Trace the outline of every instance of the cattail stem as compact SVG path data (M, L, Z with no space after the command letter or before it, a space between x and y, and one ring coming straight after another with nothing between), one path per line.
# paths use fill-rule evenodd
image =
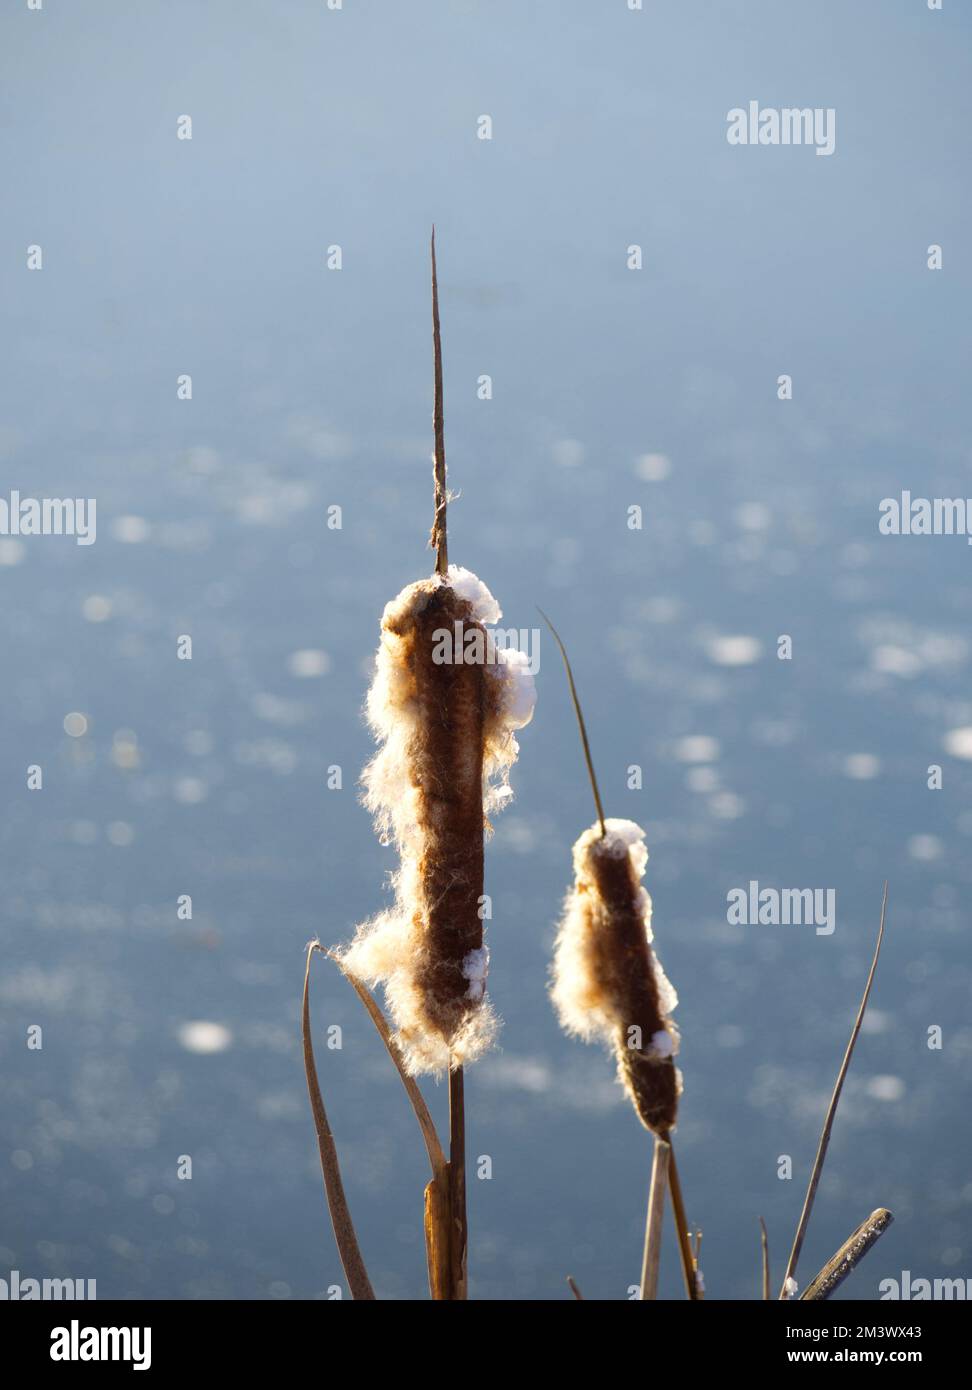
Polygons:
M657 1293L665 1196L668 1184L671 1150L669 1143L656 1137L654 1141L653 1157L647 1215L641 1282L641 1300L646 1301L656 1300Z
M433 424L434 436L434 518L429 544L436 550L436 574L445 575L448 571L446 462L444 436L443 382L442 359L435 246L435 230L433 225L431 240L431 264L434 376Z
M703 1232L697 1228L693 1233L692 1251L693 1255L693 1265L695 1273L695 1283L698 1301L704 1301L704 1290L700 1267L701 1257L701 1247Z
M425 1235L430 1294L433 1301L447 1301L452 1299L451 1270L452 1266L451 1243L452 1223L450 1205L450 1192L448 1164L443 1174L432 1178L425 1188Z
M760 1215L759 1220L761 1231L762 1275L762 1297L764 1301L770 1299L770 1269L768 1235L765 1222Z
M666 1139L671 1150L668 1175L670 1191L679 1247L682 1270L688 1298L692 1301L698 1301L699 1295L695 1264L692 1253L685 1210L674 1150L669 1134Z
M466 1297L467 1217L466 1213L464 1079L462 1066L453 1066L449 1073L450 1150L449 1171L449 1201L451 1217L451 1298L464 1301ZM440 575L448 574L447 507L448 499L444 434L443 373L435 240L435 229L433 225L431 237L431 275L434 375L433 423L434 443L434 518L430 541L436 552L435 572Z
M889 885L885 882L884 887L879 928L871 964L861 1001L838 1074L825 1119L805 1199L779 1296L784 1301L791 1280L795 1279L795 1274L828 1147L840 1097L861 1028L874 980L885 929Z
M853 1270L868 1251L884 1233L893 1222L893 1215L888 1209L878 1208L851 1235L811 1282L801 1297L801 1301L819 1301L828 1299Z
M449 1077L450 1154L449 1166L451 1225L451 1265L452 1299L462 1301L467 1298L467 1234L465 1141L464 1080L463 1068L459 1066L450 1070Z

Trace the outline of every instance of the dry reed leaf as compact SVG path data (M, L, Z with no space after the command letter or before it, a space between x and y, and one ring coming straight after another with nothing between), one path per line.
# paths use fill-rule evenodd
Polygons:
M309 995L310 966L313 953L320 948L318 943L312 941L307 950L302 1007L302 1041L306 1080L317 1136L326 1197L339 1254L346 1274L353 1300L374 1300L375 1296L361 1253L344 1190L336 1147L327 1117L319 1083L312 1041Z
M804 1203L779 1296L781 1301L796 1291L795 1273L828 1147L840 1097L862 1024L873 983L884 936L889 885L885 881L878 934L867 981L827 1111Z

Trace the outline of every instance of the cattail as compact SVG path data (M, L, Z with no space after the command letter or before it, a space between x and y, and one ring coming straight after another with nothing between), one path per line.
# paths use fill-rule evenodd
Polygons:
M567 651L555 627L541 610L562 655L598 817L596 824L582 834L573 847L574 884L567 896L555 946L550 994L564 1030L588 1040L603 1039L616 1053L619 1077L646 1129L665 1139L676 1118L681 1079L673 1060L679 1045L679 1033L670 1018L678 999L652 949L651 900L641 883L649 858L643 829L632 821L605 818L583 715Z
M567 896L555 946L551 990L552 999L564 1029L587 1040L602 1039L614 1050L621 1082L644 1126L655 1136L641 1282L641 1299L656 1298L665 1189L670 1191L686 1291L691 1301L702 1297L696 1256L692 1252L671 1135L676 1119L682 1078L674 1062L680 1036L670 1017L678 999L652 949L651 899L641 883L649 858L643 829L632 821L605 819L582 711L565 645L548 617L542 614L556 641L564 663L597 812L597 822L580 836L573 848L574 884Z
M496 1020L485 993L488 957L483 930L483 843L490 813L510 798L509 771L519 752L514 731L530 721L534 700L533 680L522 653L496 646L490 627L502 614L486 586L468 571L451 565L445 575L437 574L406 587L385 609L375 677L367 699L368 720L381 746L364 773L365 798L383 842L393 841L400 854L393 907L362 926L340 956L347 970L371 983L383 982L399 1045L411 1074L453 1068L475 1059L488 1047L496 1031Z
M383 844L394 843L400 856L392 907L359 927L350 945L332 952L365 999L370 999L361 982L383 985L396 1032L393 1038L377 1006L368 1006L402 1075L427 1142L434 1175L425 1191L425 1232L432 1298L466 1300L467 1248L464 1064L477 1058L491 1042L498 1024L486 996L488 953L484 940L484 838L490 829L488 815L512 797L508 774L519 753L515 732L530 721L536 697L526 655L497 645L492 626L503 615L488 588L471 572L448 563L447 507L449 499L445 456L442 358L434 227L431 243L433 357L434 517L429 543L436 553L434 575L407 586L384 610L375 673L367 698L367 716L380 748L364 772L365 799ZM346 1211L333 1176L325 1114L313 1068L306 980L304 1008L305 1062L333 1221L347 1269L358 1270L360 1253L348 1239ZM412 1076L449 1071L449 1155L448 1164ZM366 1278L359 1283L362 1298L371 1292Z
M599 1039L611 1046L617 1058L619 1078L645 1128L664 1138L675 1124L681 1079L673 1060L680 1037L670 1016L678 1000L652 948L651 899L641 884L648 858L644 831L632 821L608 819L582 833L573 850L575 881L566 901L555 948L551 996L564 1029L589 1041Z
M670 1192L686 1293L693 1302L702 1296L696 1255L692 1252L672 1140L682 1082L674 1061L680 1036L670 1017L678 999L652 949L651 899L641 883L649 858L643 829L632 821L605 819L582 711L566 649L552 622L542 613L556 641L564 663L597 812L597 822L580 836L573 848L574 884L567 896L555 946L551 990L552 999L564 1029L587 1040L602 1039L614 1050L620 1079L641 1122L655 1137L640 1289L643 1300L656 1298L665 1189Z

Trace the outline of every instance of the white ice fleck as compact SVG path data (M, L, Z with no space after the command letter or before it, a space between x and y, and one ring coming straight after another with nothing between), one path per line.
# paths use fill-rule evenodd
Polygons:
M891 644L883 644L874 648L871 654L871 666L876 672L910 678L922 670L923 662L919 654L903 647Z
M572 468L580 467L585 461L585 447L580 441L570 438L566 438L557 441L553 444L551 452L555 463L561 467Z
M288 669L293 676L304 679L317 678L327 674L331 667L331 660L325 651L317 649L302 649L292 653L288 659Z
M710 660L716 665L730 667L753 665L761 655L761 643L754 637L746 635L721 635L712 638L707 644L707 649Z
M675 756L680 762L693 763L706 763L714 761L719 758L719 742L709 735L697 734L682 737L675 744Z
M737 524L741 529L752 532L759 532L767 529L771 523L772 515L768 507L763 502L748 502L737 507L734 513L734 518Z
M198 1054L212 1054L225 1051L231 1046L232 1034L228 1028L219 1023L201 1020L182 1023L177 1030L177 1037L182 1047L187 1051Z
M135 515L124 515L116 518L111 524L111 533L116 540L128 544L137 544L145 541L150 533L150 526L145 518Z
M640 456L635 465L635 471L638 477L645 481L658 482L666 480L671 475L671 461L666 455L659 453L648 453Z
M98 623L105 621L111 616L113 605L111 599L102 595L95 594L85 597L82 606L82 615L87 622Z
M972 760L972 726L965 726L948 731L944 739L945 751L951 756L967 760Z
M944 847L940 838L930 834L917 834L909 838L907 844L908 856L920 862L930 862L942 858L944 851Z
M899 1102L904 1096L906 1088L903 1079L893 1075L876 1075L867 1082L867 1094L874 1099L886 1102Z
M4 538L0 540L0 566L7 566L11 567L21 562L26 554L25 547L21 541Z
M854 753L847 756L844 761L844 774L854 780L870 780L876 777L880 770L880 761L878 757L869 753Z

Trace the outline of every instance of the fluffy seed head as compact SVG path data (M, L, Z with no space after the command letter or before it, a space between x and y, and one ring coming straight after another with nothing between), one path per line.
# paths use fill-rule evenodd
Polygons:
M643 1124L656 1134L665 1134L674 1126L682 1080L673 1060L678 1048L678 1031L669 1016L678 1000L651 948L651 899L641 883L648 857L643 830L633 822L608 818L603 837L598 823L583 833L573 848L575 882L567 897L555 947L551 996L564 1029L587 1040L603 1040L615 1051L619 1077Z
M361 927L341 956L346 968L371 983L383 982L406 1062L411 1072L437 1071L475 1059L491 1042L497 1024L485 994L488 954L482 935L483 843L488 814L512 796L507 774L519 751L514 732L532 717L532 678L517 654L493 649L485 625L501 617L499 606L475 575L452 565L447 572L408 586L385 609L374 680L368 695L367 716L381 747L364 773L365 799L383 840L393 840L400 854L393 907Z

